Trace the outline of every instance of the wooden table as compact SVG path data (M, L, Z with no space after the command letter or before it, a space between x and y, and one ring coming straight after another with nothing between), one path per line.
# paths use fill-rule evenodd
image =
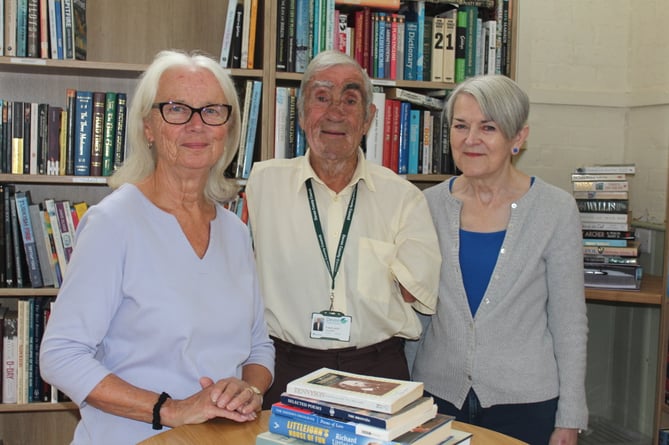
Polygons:
M256 421L243 423L237 423L222 419L213 420L202 424L181 426L161 433L141 442L137 445L255 445L255 439L258 434L268 430L269 411L263 411ZM454 428L473 433L471 445L522 445L524 442L490 430L459 422L454 422Z

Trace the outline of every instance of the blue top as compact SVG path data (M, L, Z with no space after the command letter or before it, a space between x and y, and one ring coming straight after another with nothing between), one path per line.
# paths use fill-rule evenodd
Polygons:
M136 443L158 433L150 424L109 414L86 403L88 394L106 375L113 374L133 385L159 393L165 391L176 399L184 399L201 390L198 378L207 376L215 381L229 377L241 378L243 365L259 364L272 371L274 366L274 351L263 316L264 308L258 285L248 229L234 214L217 204L215 219L210 222L210 241L205 255L201 258L195 253L174 216L158 208L133 185L124 185L86 212L77 229L76 245L47 327L41 349L40 364L43 377L67 394L80 407L81 419L76 429L72 444L125 444Z
M506 232L502 231L486 233L467 231L460 228L460 247L459 254L460 266L463 282L469 305L472 315L475 315L479 305L487 288L495 266Z

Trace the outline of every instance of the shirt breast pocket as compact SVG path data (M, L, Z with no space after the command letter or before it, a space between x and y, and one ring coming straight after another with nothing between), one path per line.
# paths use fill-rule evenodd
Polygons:
M396 291L396 287L391 268L393 262L396 255L396 247L391 243L369 238L361 238L359 242L359 251L358 278L357 283L359 291L363 297L379 301L389 301L391 297Z

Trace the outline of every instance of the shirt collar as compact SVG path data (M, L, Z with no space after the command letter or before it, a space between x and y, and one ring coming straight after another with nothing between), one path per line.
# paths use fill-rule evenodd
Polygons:
M363 182L371 192L375 190L374 184L372 180L364 154L361 148L358 148L358 160L356 169L351 180L347 186L348 189L359 182ZM297 192L303 187L306 180L312 178L319 183L324 184L317 176L309 162L311 150L307 149L306 154L299 159L301 172L297 179L296 192Z

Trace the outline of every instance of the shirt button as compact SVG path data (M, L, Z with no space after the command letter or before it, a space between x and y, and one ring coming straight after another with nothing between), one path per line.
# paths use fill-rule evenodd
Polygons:
M500 254L504 254L505 252L505 248L501 248L500 250Z
M517 208L517 202L516 204L515 202L511 204L511 206L513 209Z

